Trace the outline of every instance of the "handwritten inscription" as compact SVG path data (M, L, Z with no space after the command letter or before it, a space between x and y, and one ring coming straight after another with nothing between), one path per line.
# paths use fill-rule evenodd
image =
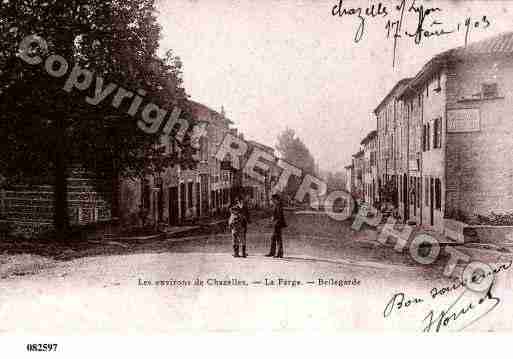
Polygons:
M414 305L415 304L422 303L424 300L420 298L405 298L405 293L395 293L392 297L385 308L383 314L385 318L391 315L394 310L399 311Z
M409 317L414 312L424 308L431 301L439 301L439 298L446 298L454 295L457 298L447 306L437 310L430 308L422 320L422 331L427 332L438 332L449 329L458 331L463 330L484 317L492 311L501 303L501 299L493 294L495 279L491 284L484 294L475 292L468 289L467 285L467 281L462 279L455 282L448 286L440 287L433 287L429 293L430 298L415 297L409 296L403 292L396 292L388 301L383 311L383 317L388 318L392 316L398 316L405 312ZM477 283L488 277L511 269L513 265L513 260L508 263L503 263L497 266L488 272L478 272L473 275L471 281Z
M348 6L348 1L340 0L331 9L332 16L345 17L356 17L358 20L358 25L353 39L356 44L363 39L366 29L367 20L375 18L383 18L386 20L385 25L385 38L393 40L393 58L392 63L395 68L397 50L400 39L405 38L413 39L414 43L419 46L426 39L443 37L456 33L464 33L464 44L467 45L472 31L483 30L491 26L491 20L485 15L481 15L476 18L468 17L462 19L454 24L445 24L436 16L443 12L442 8L438 7L425 6L420 0L397 0L394 6L388 7L381 2L372 2L366 7L354 7ZM411 17L415 25L413 29L406 29L405 25L407 17Z
M344 7L344 0L339 0L339 3L333 6L332 11L332 16L356 16L359 20L359 24L356 31L354 39L355 42L359 42L362 38L365 32L366 19L369 17L373 18L378 16L385 17L388 15L387 7L380 2L377 4L370 4L367 8L357 7Z
M459 295L456 300L445 309L441 310L439 314L435 315L435 310L430 310L424 320L427 324L422 331L429 332L433 330L438 332L445 327L447 327L456 322L461 323L459 330L462 330L479 320L489 313L499 305L500 299L492 294L493 283L484 296L480 298L477 302L473 301L468 301L463 304L462 298L471 291L466 290ZM471 314L474 313L474 318ZM465 322L465 318L468 320Z

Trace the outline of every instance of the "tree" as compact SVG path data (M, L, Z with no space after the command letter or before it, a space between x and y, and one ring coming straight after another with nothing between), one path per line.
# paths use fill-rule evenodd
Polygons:
M316 175L316 168L315 161L309 150L299 137L297 137L294 130L287 127L282 133L278 135L277 142L278 142L276 147L280 154L282 159L302 170L303 174ZM291 197L295 195L301 183L301 179L296 177L291 177L283 193Z
M314 175L316 174L315 167L316 169L314 158L306 146L299 137L297 137L293 129L287 128L278 137L277 142L277 148L283 159L301 169L306 173Z
M178 163L193 165L192 150L188 144L189 134L185 136L179 156L175 154L164 157L156 148L160 137L159 133L147 134L137 127L135 119L127 114L128 104L123 102L117 109L112 106L112 96L95 107L84 102L85 97L94 95L95 85L84 91L63 92L63 85L67 77L57 78L49 76L43 66L29 66L17 56L20 42L28 35L35 34L45 39L48 45L43 51L63 56L72 67L74 63L104 78L104 84L112 83L134 92L143 88L149 101L171 110L175 105L181 109L183 118L193 121L181 77L181 60L168 51L164 60L156 56L161 28L156 20L154 0L3 0L0 6L0 172L13 184L21 181L33 183L54 183L54 226L62 238L70 225L67 212L67 179L71 168L78 165L98 178L139 177L156 170L160 166L168 166Z

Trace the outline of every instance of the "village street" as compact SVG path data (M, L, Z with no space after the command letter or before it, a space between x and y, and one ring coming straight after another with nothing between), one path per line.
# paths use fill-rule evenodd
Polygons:
M429 292L435 287L440 288L455 282L442 276L444 257L436 265L423 266L371 239L375 234L370 228L354 233L347 223L336 223L321 215L287 215L289 225L285 231L285 259L265 258L270 235L267 218L251 224L249 236L249 258L232 258L230 237L226 234L221 234L168 241L165 245L130 254L84 257L68 261L43 263L37 271L5 276L1 281L0 296L0 332L24 334L75 334L108 332L117 333L168 333L173 331L216 330L342 330L355 328L364 320L366 329L413 330L420 331L427 325L423 320L430 309L440 309L452 303L462 290L432 299ZM500 314L504 306L500 305L476 324L499 330L512 327L511 318ZM407 298L420 298L422 302L393 312L385 318L384 310L395 293L404 293ZM512 277L507 270L499 274L494 294L506 301L511 297ZM442 330L457 330L460 323L455 323Z

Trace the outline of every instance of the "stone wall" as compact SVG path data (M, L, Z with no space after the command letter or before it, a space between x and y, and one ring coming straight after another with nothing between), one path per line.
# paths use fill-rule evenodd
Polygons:
M0 195L2 197L1 222L8 228L10 233L30 238L35 237L53 228L54 200L52 185L18 185L3 189ZM68 182L68 214L72 225L84 224L102 221L107 221L111 219L111 203L112 193L109 189L113 187L111 182L92 178L83 171L72 170Z
M447 212L460 211L467 215L477 213L486 215L492 212L513 212L513 65L510 59L489 58L480 60L470 60L451 64L447 95L447 110L462 109L478 109L480 116L479 130L475 132L448 133L446 153L447 171L446 200ZM472 96L480 91L482 83L498 83L498 98L483 100Z

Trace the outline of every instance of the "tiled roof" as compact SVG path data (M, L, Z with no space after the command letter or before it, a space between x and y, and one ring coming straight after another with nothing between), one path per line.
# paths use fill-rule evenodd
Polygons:
M396 93L400 93L408 83L408 82L412 80L414 78L403 78L395 84L393 88L391 89L374 110L375 115L378 111L382 106L382 105L386 103L390 97Z
M364 139L362 140L360 144L363 145L364 145L374 138L377 137L377 132L376 130L372 130L372 131L368 133Z
M513 55L513 32L507 32L491 37L487 38L477 42L471 43L466 46L457 47L438 54L429 60L412 80L397 96L400 97L409 92L416 85L423 82L422 77L429 72L434 70L451 58L455 59L459 59L467 57L471 57L491 55Z
M492 37L476 42L467 45L466 47L462 46L449 51L451 56L464 56L475 55L490 54L513 53L513 32L507 32L496 36Z
M233 122L224 116L220 113L212 109L207 106L196 101L190 100L189 99L189 103L190 103L195 115L196 116L200 118L207 118L211 115L213 114L217 120L219 120L223 121L227 124L233 124Z
M352 156L353 157L358 158L356 157L360 157L364 155L364 151L362 150L359 151Z

